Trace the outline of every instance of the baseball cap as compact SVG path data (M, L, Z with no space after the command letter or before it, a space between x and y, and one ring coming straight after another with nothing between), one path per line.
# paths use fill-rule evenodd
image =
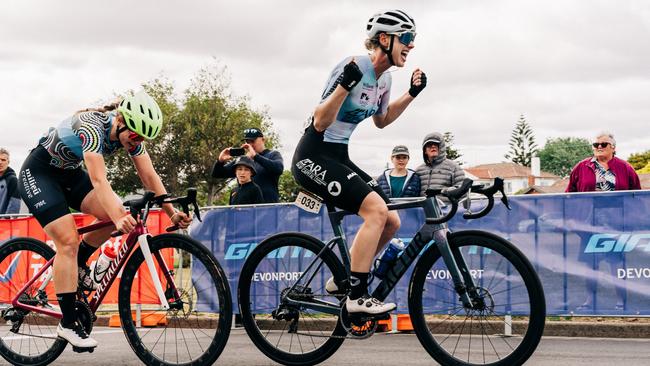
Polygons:
M248 128L243 131L244 133L244 140L253 140L259 137L263 137L262 133L259 129L255 128Z
M238 158L234 161L233 167L235 168L240 165L248 167L252 172L252 176L256 175L256 170L254 165L252 159L246 156L242 156Z
M403 145L398 145L393 148L391 156L401 155L405 155L410 157L409 151L407 147Z
M424 147L425 146L430 143L433 143L437 145L440 145L441 141L437 138L430 138L426 140L425 140L422 146Z

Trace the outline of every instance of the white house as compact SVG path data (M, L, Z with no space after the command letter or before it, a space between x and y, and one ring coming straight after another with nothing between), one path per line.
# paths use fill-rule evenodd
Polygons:
M500 177L504 179L505 193L509 195L534 185L542 187L552 186L557 181L561 178L553 174L541 171L533 176L531 168L521 165L513 163L496 163L494 164L484 164L464 169L466 176L472 179L477 183L491 183L495 177Z

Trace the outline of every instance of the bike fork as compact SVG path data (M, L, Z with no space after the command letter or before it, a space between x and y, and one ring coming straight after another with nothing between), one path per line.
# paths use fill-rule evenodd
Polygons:
M154 285L154 287L161 303L161 305L164 310L168 310L170 307L168 302L155 266L148 242L148 234L143 234L138 237L138 241ZM164 262L161 262L160 265L164 265ZM165 266L164 270L168 270Z
M461 253L459 251L456 256L452 251L446 236L448 232L447 230L436 230L434 233L434 242L437 246L450 273L456 293L460 296L460 300L466 308L473 308L474 306L472 300L473 298L477 298L478 294L476 292L477 289L466 263Z

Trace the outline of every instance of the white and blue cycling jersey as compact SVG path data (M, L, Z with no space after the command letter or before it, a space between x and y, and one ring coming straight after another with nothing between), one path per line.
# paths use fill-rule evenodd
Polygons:
M377 79L371 59L368 55L354 56L355 62L363 74L362 80L352 89L340 108L335 120L324 132L324 141L333 143L348 144L351 135L360 122L373 115L381 115L386 113L389 104L391 83L392 81L390 73L384 73ZM321 103L333 92L341 81L345 65L351 61L353 57L348 57L339 63L331 73L321 98Z

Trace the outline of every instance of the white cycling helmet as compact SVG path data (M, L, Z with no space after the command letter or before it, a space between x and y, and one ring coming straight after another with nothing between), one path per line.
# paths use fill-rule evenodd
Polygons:
M414 20L407 14L401 10L393 9L374 14L368 21L367 26L367 32L369 39L375 39L380 33L399 34L407 32L416 32L416 26Z

